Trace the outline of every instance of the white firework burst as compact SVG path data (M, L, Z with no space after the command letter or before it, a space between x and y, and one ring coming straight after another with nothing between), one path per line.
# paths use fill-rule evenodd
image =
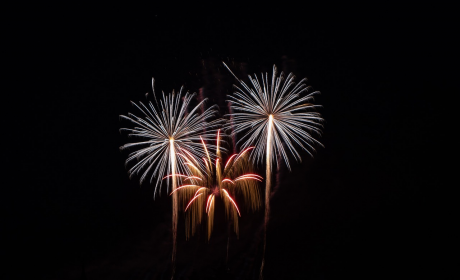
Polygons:
M315 151L314 144L323 145L311 135L321 135L323 118L315 109L320 106L311 103L317 91L307 94L301 98L300 94L307 92L306 79L302 79L298 84L294 83L294 76L291 72L285 80L282 72L278 77L275 64L270 85L267 73L261 75L261 83L255 74L253 79L249 74L249 79L253 87L248 86L245 82L237 78L225 63L224 64L227 68L238 81L242 88L235 85L236 91L228 97L233 113L230 114L232 121L226 125L227 130L233 130L233 134L240 133L241 137L237 144L241 143L242 149L254 145L253 160L257 162L262 162L265 155L266 172L264 235L263 257L260 272L260 279L263 279L264 258L266 245L266 235L270 212L271 178L272 162L278 154L282 156L286 164L290 170L288 154L285 145L295 159L301 161L301 157L295 146L298 145L312 156L311 151Z
M225 63L224 64L227 68L238 81L243 88L234 85L236 91L228 97L233 113L231 114L233 123L227 125L227 129L233 128L233 133L240 133L241 137L237 143L241 145L242 149L251 146L255 146L253 154L257 163L263 161L264 155L268 153L267 160L272 161L278 154L282 156L286 164L290 170L288 154L285 147L289 150L296 160L301 161L301 157L295 146L299 146L313 156L311 151L315 151L314 145L324 146L312 135L320 136L321 132L323 119L316 109L320 105L315 105L311 103L318 91L313 92L301 97L301 94L307 92L306 79L302 79L298 84L294 82L295 77L291 72L285 80L283 72L278 76L275 64L270 85L267 73L261 75L261 81L254 74L254 78L249 75L249 79L253 87L248 86L245 82L237 78Z
M180 178L184 173L189 174L183 158L176 156L178 152L187 152L190 157L202 158L206 153L201 144L201 139L211 139L221 122L221 120L207 121L217 114L216 105L209 108L201 114L197 113L199 109L206 100L203 100L188 113L187 109L195 94L186 93L182 98L183 86L177 94L173 93L166 96L163 92L159 105L156 99L154 89L154 82L152 78L152 88L155 99L156 107L150 101L146 106L142 102L138 104L131 102L142 114L142 118L130 113L126 116L121 115L120 117L128 120L136 126L132 128L122 128L121 131L127 131L130 137L135 137L141 140L123 145L120 149L135 148L137 149L130 153L125 163L137 162L129 170L130 177L135 174L142 173L140 180L141 184L149 176L152 184L153 178L157 178L154 193L154 198L164 175L169 174L172 182L172 192L176 189ZM177 246L178 197L176 192L172 197L172 237L173 241L172 252L172 277L174 277L176 252ZM167 187L169 192L169 179Z
M223 120L208 121L217 114L216 105L212 106L201 114L198 112L206 98L188 112L187 110L195 94L186 93L182 96L183 86L179 92L167 95L163 93L159 103L155 100L156 106L150 101L146 105L141 102L137 103L131 102L141 113L141 118L129 112L127 116L121 115L120 117L129 121L134 124L135 128L121 128L120 131L126 131L130 137L135 137L140 141L124 144L121 149L135 148L136 150L130 153L125 164L135 163L128 171L130 178L134 175L141 174L140 183L150 177L150 184L156 178L154 195L156 195L161 184L162 178L165 174L187 173L189 169L184 166L184 161L181 157L177 157L176 153L182 150L189 151L194 157L201 158L206 155L201 142L200 136L205 140L213 139L217 129ZM152 78L152 89L155 98L154 82ZM167 191L169 192L169 181Z

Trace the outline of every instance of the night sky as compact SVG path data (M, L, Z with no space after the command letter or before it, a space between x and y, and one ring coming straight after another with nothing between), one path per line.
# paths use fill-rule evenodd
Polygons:
M305 77L312 88L321 92L315 101L326 121L322 143L313 159L304 152L301 164L293 161L291 173L283 164L278 172L271 202L271 218L268 231L265 279L338 279L343 276L358 279L408 279L438 272L433 263L434 236L441 227L432 225L435 221L431 191L438 183L433 171L434 139L445 133L438 130L439 117L435 112L441 105L436 101L443 89L430 66L437 56L428 51L438 35L428 19L410 10L365 6L365 14L349 7L319 14L314 9L264 12L241 6L228 11L167 13L152 10L146 15L104 18L101 14L73 16L48 14L31 19L24 30L21 50L26 53L21 79L34 90L19 94L17 120L20 132L7 138L28 147L15 156L19 161L13 184L5 185L2 207L6 228L7 279L22 278L26 274L38 279L169 279L171 252L171 202L165 191L154 202L152 184L139 185L139 176L130 180L124 163L128 153L118 149L130 140L118 130L130 124L119 120L119 115L135 111L129 101L146 101L145 93L151 93L151 78L155 77L157 93L178 90L182 85L191 92L202 90L209 100L206 106L219 104L221 116L226 114L225 95L231 93L234 79L221 65L224 60L240 76L268 71L270 75L274 63L281 70L295 73L297 81ZM185 240L183 216L179 221L176 279L257 279L261 261L263 208L257 212L243 211L240 221L240 236L228 235L223 209L217 204L214 233L208 243L204 230L189 240ZM229 258L226 263L226 246L230 242Z

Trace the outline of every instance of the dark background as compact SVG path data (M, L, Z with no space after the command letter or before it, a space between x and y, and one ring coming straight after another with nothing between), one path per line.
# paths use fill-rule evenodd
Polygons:
M65 8L59 15L48 12L24 18L22 32L17 34L22 83L30 85L34 90L18 94L18 116L14 116L20 133L7 136L23 148L13 152L18 161L14 186L5 186L2 206L5 228L6 279L31 276L35 279L169 279L171 244L171 204L165 193L154 201L152 185L139 186L138 179L129 180L124 164L127 154L118 148L129 140L117 130L130 124L120 122L118 115L135 111L128 102L145 100L145 92L151 92L151 77L156 78L156 92L178 90L182 84L193 93L202 90L210 100L207 105L218 103L225 115L225 94L231 93L234 80L219 62L224 61L239 75L271 71L273 63L281 70L294 72L299 80L306 76L310 86L322 93L316 100L326 121L322 141L326 148L319 148L313 160L306 155L302 163L293 163L292 173L282 166L274 190L266 253L265 279L336 279L340 277L363 279L413 278L445 271L435 263L445 255L434 252L451 233L445 233L441 239L437 234L441 229L433 192L439 183L434 171L437 147L433 142L445 133L438 127L442 119L436 112L443 102L436 101L444 90L435 64L443 51L436 47L447 29L435 26L435 11L396 7L340 7L335 10L296 9L264 11L241 6L223 11L167 13L154 9L143 15L108 16L108 11L88 13ZM178 238L177 275L178 279L257 279L261 258L263 209L256 213L242 212L239 240L230 233L229 259L226 263L227 224L222 215L216 217L214 234L208 244L202 231L186 242L181 219Z

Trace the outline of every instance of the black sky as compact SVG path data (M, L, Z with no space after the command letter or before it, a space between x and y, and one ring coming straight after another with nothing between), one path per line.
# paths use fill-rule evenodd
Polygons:
M326 145L314 156L294 165L292 173L282 166L279 176L279 186L273 196L271 222L268 235L265 279L336 279L341 276L363 279L413 278L437 272L431 252L436 246L432 241L439 227L431 226L435 220L429 188L438 184L431 167L436 164L429 151L437 127L436 94L442 89L432 66L438 54L428 51L440 35L427 17L412 10L383 7L365 7L365 13L348 7L319 14L313 9L287 13L280 11L269 13L232 9L239 12L210 12L171 14L153 10L149 15L131 19L133 15L107 18L100 14L88 16L50 15L27 21L19 52L25 52L23 80L35 89L20 96L19 105L26 114L19 118L23 143L28 149L20 153L16 186L7 188L3 205L7 227L7 254L12 264L7 277L18 278L29 273L37 279L87 279L169 279L171 202L165 194L153 202L153 186L139 186L138 179L129 180L124 163L127 155L118 148L129 140L117 131L122 125L118 116L133 111L129 101L145 100L145 93L150 91L151 77L156 78L156 92L178 90L181 85L194 93L204 86L211 103L222 101L231 90L232 78L220 65L220 60L236 67L243 65L249 74L270 71L274 64L297 75L297 81L307 76L309 85L322 93L316 100L326 121L322 142ZM180 227L177 272L180 279L255 279L260 265L263 210L256 213L243 212L239 241L231 234L229 263L225 265L226 225L224 220L216 221L215 233L208 244L202 234L187 241Z

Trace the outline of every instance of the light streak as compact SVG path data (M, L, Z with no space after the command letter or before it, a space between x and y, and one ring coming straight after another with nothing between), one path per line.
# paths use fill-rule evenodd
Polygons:
M191 176L187 177L184 181L189 180L193 180L194 179L198 180L202 180L200 177L196 176Z
M236 209L238 212L239 216L241 216L240 212L235 202L234 201L225 189L221 190L223 191L233 204Z
M171 175L173 174L169 175L168 175L162 178L164 181L165 178L169 178L173 176L180 177L187 177L187 175L179 174Z
M235 162L248 151L254 148L255 147L249 147L247 148L241 152L235 160Z
M200 137L201 141L203 145L205 152L209 161L209 165L212 166L211 159L207 148L204 142L204 141L200 135Z
M224 169L226 169L231 160L236 156L237 156L237 154L233 154L227 161L225 165Z
M208 213L208 211L210 204L210 200L212 199L213 195L211 195L213 194L209 195L207 202L206 209L206 213Z
M184 211L188 211L187 210L194 200L200 196L201 195L203 194L199 194L195 196L194 197L188 204Z
M175 190L171 192L170 195L171 195L180 189L190 187L200 187L196 185L184 185L182 186L181 186L177 188L173 189Z
M204 190L207 188L204 187L199 188L197 191L196 191L194 196L197 196L198 192L202 191L200 190Z
M175 255L177 248L177 242L176 244L177 237L177 233L178 211L178 199L177 194L174 194L172 198L172 213L173 211L172 220L173 245L173 253L172 260L174 266L175 264ZM169 144L170 142L170 146L169 150L170 154L170 159L172 182L172 191L171 196L174 192L175 193L177 185L176 167L176 155L175 151L174 138L170 136Z
M233 182L240 181L238 180L253 179L261 182L263 181L259 178L257 177L253 177L247 176L249 177L242 177L234 179Z

